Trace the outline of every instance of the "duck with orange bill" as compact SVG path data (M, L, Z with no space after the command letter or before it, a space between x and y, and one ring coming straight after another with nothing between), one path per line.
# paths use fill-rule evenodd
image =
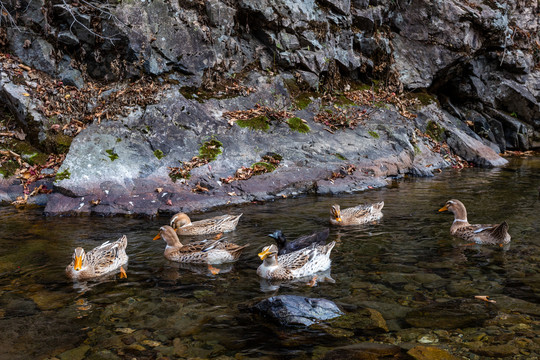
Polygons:
M192 222L188 215L184 213L177 213L171 218L170 225L176 231L178 235L202 235L222 233L234 231L236 228L240 218L243 214L235 215L223 215L207 219Z
M222 238L192 242L185 245L181 243L175 230L170 226L161 226L159 233L152 240L162 239L167 243L164 254L165 258L171 261L188 263L211 264L218 264L236 261L240 256L242 252L249 244L241 246L233 243L227 242Z
M331 211L330 224L340 226L359 225L370 223L379 220L383 217L382 209L384 206L384 202L380 202L368 205L361 205L341 210L340 205L336 204L332 205Z
M77 280L87 280L100 277L119 270L121 279L127 277L126 273L123 267L128 261L128 255L126 254L127 238L124 234L121 238L113 242L108 241L86 253L82 247L77 247L74 251L72 262L66 268L66 273L68 277Z
M313 244L312 246L286 254L278 256L278 247L275 245L266 246L258 255L263 262L257 269L257 274L263 278L273 280L291 280L313 275L319 272L329 269L331 265L330 253L335 245L335 241L325 245L319 245Z
M449 211L454 214L454 220L450 228L450 233L465 240L480 244L491 244L503 246L511 241L511 237L508 231L509 227L506 220L499 224L469 224L467 217L467 212L464 204L460 200L452 199L447 201L443 207L439 209L439 212Z

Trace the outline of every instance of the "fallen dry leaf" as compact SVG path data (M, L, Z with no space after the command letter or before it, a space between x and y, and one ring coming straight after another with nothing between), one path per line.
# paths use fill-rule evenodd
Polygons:
M173 205L171 200L169 200L171 199L167 200L166 205L172 206Z
M163 188L159 187L158 189L157 187L155 191L158 193L161 193L163 190Z
M494 300L492 300L488 297L490 296L484 295L478 295L473 297L476 299L477 299L492 303L496 303L496 301Z

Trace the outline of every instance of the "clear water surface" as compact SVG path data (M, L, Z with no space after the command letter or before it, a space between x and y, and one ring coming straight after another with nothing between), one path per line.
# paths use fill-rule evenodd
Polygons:
M205 267L182 267L163 258L164 242L152 240L161 225L168 223L169 218L147 219L84 217L43 217L40 210L18 210L11 207L0 207L0 359L31 359L47 358L76 359L233 358L316 358L335 347L363 341L375 341L392 344L433 344L468 358L489 358L489 353L476 350L484 346L507 346L513 357L529 358L539 356L540 250L540 158L512 158L509 166L497 169L448 170L434 177L397 180L386 188L352 195L334 196L312 196L233 208L192 216L193 220L227 213L244 213L236 231L226 235L230 241L251 245L235 265L221 266L220 274L214 275ZM279 228L291 238L327 227L330 206L337 202L343 207L385 200L384 217L379 224L362 227L331 228L330 239L338 242L333 252L331 275L335 282L321 282L312 287L299 283L271 286L257 278L256 269L260 263L257 253L273 240L266 235ZM350 313L363 308L376 309L384 318L389 331L365 332L360 329L337 334L327 329L281 328L249 311L250 305L276 294L291 294L332 299ZM65 277L64 268L71 260L72 250L79 245L89 250L107 240L115 240L123 234L128 236L128 280L115 276L96 283L75 284ZM496 312L486 323L455 328L436 321L417 329L407 321L407 311L450 300L474 299L474 295L489 295L497 301ZM460 240L449 236L452 214L436 212L451 197L465 202L471 223L509 222L512 241L508 249L485 246L467 246Z

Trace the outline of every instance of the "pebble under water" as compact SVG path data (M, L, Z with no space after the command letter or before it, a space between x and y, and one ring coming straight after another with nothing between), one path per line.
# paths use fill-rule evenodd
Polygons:
M20 210L10 207L0 208L0 359L155 359L199 358L272 359L347 358L368 352L400 358L433 358L437 355L471 359L507 358L528 359L540 357L540 157L511 158L505 168L448 170L432 178L412 178L393 181L387 188L350 195L333 196L311 196L232 208L191 216L195 220L227 213L244 213L235 232L225 234L228 241L250 245L237 263L219 266L220 272L214 275L207 267L179 265L163 258L164 241L152 241L161 225L168 223L169 218L145 219L86 217L43 217L40 210ZM384 217L378 224L330 229L329 241L335 240L337 244L332 253L331 281L321 281L311 288L304 282L275 284L259 279L255 271L260 264L257 252L274 241L267 235L280 228L290 239L328 226L330 205L338 202L342 208L381 200L385 202ZM333 300L346 315L308 327L282 327L250 311L253 305L269 296L291 294ZM63 272L77 245L89 250L107 240L115 240L127 234L129 262L126 280L114 275L98 282L72 283ZM470 223L509 223L512 242L508 247L468 245L448 233L454 216L436 211L450 198L459 199L466 205ZM478 295L488 295L495 303L474 299Z

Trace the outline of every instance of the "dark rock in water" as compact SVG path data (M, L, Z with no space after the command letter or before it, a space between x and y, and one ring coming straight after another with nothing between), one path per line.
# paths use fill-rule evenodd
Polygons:
M309 298L292 295L280 295L266 299L255 305L254 309L264 315L272 318L282 325L302 325L309 326L319 321L331 319L344 314L333 301L320 298Z
M496 305L483 303L474 300L464 299L457 299L444 302L431 304L422 308L416 309L408 313L405 318L406 322L414 327L425 328L452 329L470 326L480 326L484 321L494 317L497 312Z
M338 360L347 359L351 360L358 359L369 359L398 359L405 358L405 354L403 354L401 348L395 345L384 344L365 342L336 348L330 351L325 354L324 360Z
M416 346L407 352L407 354L416 360L458 360L459 358L451 354L446 350L431 346Z

